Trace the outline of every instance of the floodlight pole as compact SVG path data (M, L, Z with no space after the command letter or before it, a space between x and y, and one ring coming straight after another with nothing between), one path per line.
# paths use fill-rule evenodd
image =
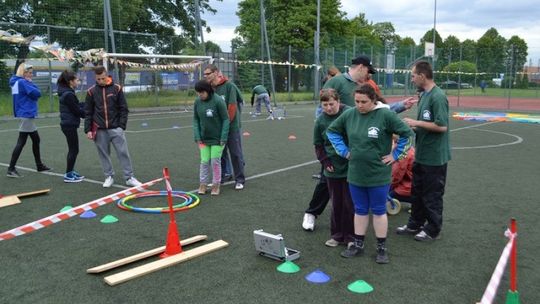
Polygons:
M320 89L319 86L319 72L318 68L320 63L319 45L320 27L320 0L317 0L317 13L316 30L314 42L314 59L315 63L314 70L314 100L316 104L316 102L318 98Z
M269 46L269 42L267 30L266 26L264 5L263 4L263 0L260 0L261 18L261 24L263 29L265 42L269 65L270 78L272 90L272 97L274 105L275 106L277 106L276 101L275 82L273 73L273 69L271 61L271 55Z
M200 7L199 0L195 0L195 11L196 25L198 37L200 34L200 42L202 46L202 50L205 55L206 55L205 43L204 40L202 26L200 14Z
M105 8L106 6L107 25L106 25L108 30L107 34L109 37L110 35L112 52L116 53L115 43L115 39L112 22L112 17L111 13L110 0L105 0L104 3ZM114 63L115 70L114 74L117 82L121 83L119 76L118 65L116 61Z
M434 0L434 16L433 35L433 39L432 37L433 43L433 49L432 64L433 74L435 74L435 70L436 46L435 41L436 43L436 16L437 0Z

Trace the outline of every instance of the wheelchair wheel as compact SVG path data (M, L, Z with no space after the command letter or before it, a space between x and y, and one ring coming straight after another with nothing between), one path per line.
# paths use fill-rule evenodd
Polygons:
M386 205L387 209L387 213L390 215L395 215L399 213L401 209L401 203L396 199L392 199L388 201L387 201Z

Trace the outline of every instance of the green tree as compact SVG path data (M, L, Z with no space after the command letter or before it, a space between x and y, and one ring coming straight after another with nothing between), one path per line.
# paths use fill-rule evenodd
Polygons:
M113 29L126 32L115 34L115 40L117 47L117 51L129 53L140 53L152 47L158 52L168 52L172 49L179 53L184 48L193 44L195 40L195 14L193 1L189 0L110 0ZM77 31L66 29L51 27L49 33L45 26L18 26L17 30L25 36L34 35L46 38L50 33L50 39L44 42L51 43L56 42L65 48L74 48L80 50L104 47L105 41L103 32L98 30L103 29L103 7L104 1L92 1L88 2L61 0L36 1L28 0L12 0L8 1L0 1L0 21L12 23L42 24L77 28ZM4 53L15 55L21 59L25 59L29 52L28 46L9 45ZM214 9L209 5L209 0L199 0L201 8L205 12L216 13ZM129 35L128 32L137 32L155 34L155 36L145 35ZM180 35L175 33L175 28L181 28ZM205 21L201 23L209 31Z
M0 92L3 92L8 90L9 88L9 76L10 78L9 72L5 63L6 62L0 61Z
M478 63L477 63L479 72L484 72L488 73L488 77L494 76L498 76L499 73L505 73L505 64L506 52L505 54L506 39L499 35L498 31L494 28L490 28L477 42L477 49Z
M476 48L476 44L475 40L467 39L462 42L462 48L463 52L462 59L466 61L472 62L476 62L477 61Z
M506 62L513 64L512 69L513 73L519 72L523 71L523 67L527 61L528 51L527 53L528 48L526 42L518 36L514 35L506 42Z
M206 52L211 52L218 53L222 52L222 51L219 45L211 41L205 41L205 46Z
M446 78L450 80L456 81L460 80L461 82L472 83L475 79L475 75L477 67L474 63L466 61L454 61L448 65L443 68L443 71L447 73L448 77Z
M282 1L274 0L264 1L267 33L273 61L288 61L288 46L290 45L293 51L292 55L292 61L302 63L313 62L313 45L316 26L316 3L299 0ZM237 14L240 19L240 24L235 30L241 39L234 41L238 47L237 52L239 59L261 59L261 35L260 6L258 0L245 0L240 2ZM332 0L321 1L321 18L320 22L321 34L321 49L330 44L339 45L340 41L332 41L332 37L344 37L348 32L344 18L344 13L339 10L340 1ZM296 86L300 81L308 84L312 81L308 73L294 69L292 84ZM238 67L241 76L249 70L257 70L261 68L246 65ZM278 83L284 82L285 71L281 68L275 75ZM258 80L254 79L252 84L256 84Z
M459 61L460 57L460 53L461 43L459 39L456 36L450 35L444 40L442 47L439 50L439 58L438 62L443 66L447 66L450 63L454 61Z

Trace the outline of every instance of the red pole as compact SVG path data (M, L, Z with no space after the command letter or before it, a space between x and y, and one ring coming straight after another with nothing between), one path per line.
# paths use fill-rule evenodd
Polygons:
M170 220L171 222L175 222L175 218L173 210L173 204L172 193L171 189L168 188L170 187L166 187L167 193L168 204L169 208ZM169 171L167 167L163 168L163 174L166 181L167 182L165 183L170 182L170 178Z
M166 247L164 252L160 256L161 258L165 258L182 252L182 248L180 243L180 239L177 226L175 219L173 208L172 189L170 185L170 177L169 173L168 168L163 168L163 173L165 180L168 200L170 219L167 236Z
M511 220L511 226L510 228L511 232L514 236L512 243L511 255L511 259L510 278L511 279L510 284L510 291L512 292L516 292L517 290L517 247L516 238L517 228L516 221L513 217Z

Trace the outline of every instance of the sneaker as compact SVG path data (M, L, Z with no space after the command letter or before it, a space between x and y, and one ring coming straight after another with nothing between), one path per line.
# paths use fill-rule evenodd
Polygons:
M77 177L81 179L83 179L86 177L81 175L77 172L75 171L72 171L72 174Z
M353 257L362 255L364 252L364 245L363 241L355 241L353 242L349 242L348 245L347 249L340 254L342 257L347 258L351 258Z
M40 172L44 172L49 171L52 169L43 164L39 164L38 166L37 164L37 171Z
M332 247L336 247L342 243L336 240L331 238L332 239L330 239L325 242L325 246Z
M214 185L216 186L212 186L211 191L211 195L216 196L220 194L220 185Z
M105 188L108 188L112 186L114 182L114 180L112 176L108 176L105 180L102 186Z
M413 229L408 227L408 225L402 225L404 226L397 227L396 232L399 235L415 235L421 231L421 229Z
M321 174L313 174L312 177L314 179L321 179Z
M389 263L388 252L387 254L387 249L384 245L378 244L377 246L377 250L376 263L381 264L387 264Z
M312 231L314 230L315 222L315 217L314 215L309 213L305 213L303 220L302 226L304 230L308 231Z
M265 119L270 120L274 120L274 116L272 114L270 115Z
M244 189L244 184L240 183L236 183L235 188L235 190L240 190Z
M131 177L127 180L126 181L126 185L128 186L137 187L143 184L134 177L133 176Z
M416 234L414 238L414 239L418 241L427 241L425 242L433 241L440 238L440 235L433 237L428 234L423 230Z
M72 170L72 172L67 172L69 173L64 174L63 178L65 183L75 183L82 182L83 180L83 178L81 178L75 175Z
M197 192L200 195L202 195L206 194L207 189L207 185L205 183L201 183Z
M16 169L8 169L7 172L7 177L14 178L19 178L23 176L21 175L20 175Z
M223 175L221 181L222 179L222 182L228 181L232 180L233 177L232 174L229 174L227 173Z

